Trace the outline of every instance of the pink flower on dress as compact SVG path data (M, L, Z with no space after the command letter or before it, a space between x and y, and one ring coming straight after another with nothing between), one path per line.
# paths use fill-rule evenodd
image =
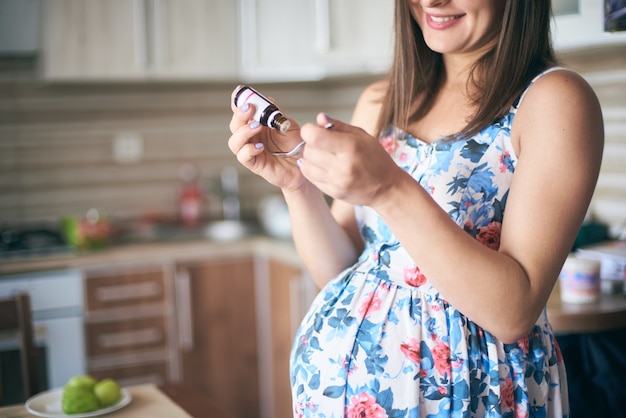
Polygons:
M524 354L527 354L528 352L529 344L529 340L528 336L525 337L517 341L517 343L518 347L522 350Z
M513 169L513 161L512 159L509 151L505 151L500 157L500 172L504 173L507 171L512 171Z
M404 355L410 359L413 363L420 364L420 344L418 340L414 338L411 338L408 343L403 343L399 346Z
M390 154L394 152L397 148L398 144L395 137L392 135L382 138L380 141L381 144L386 151L386 152Z
M484 245L494 250L498 250L500 245L501 223L495 221L490 223L485 227L481 229L477 236L477 240Z
M529 417L528 406L526 402L525 401L516 405L515 406L515 417L518 418L527 418Z
M349 375L357 371L359 367L355 364L350 362L349 360L349 356L345 356L347 357L342 357L339 361L342 367L343 368L347 370L347 374Z
M431 351L434 362L434 366L441 375L450 372L451 368L450 348L447 344L440 340L436 344Z
M358 311L361 315L365 316L368 312L372 312L378 310L382 305L382 301L377 292L374 292L369 299L366 299L360 306Z
M295 405L294 408L294 417L298 418L302 418L305 416L304 413L305 410L315 411L317 409L317 405L310 401L305 404L300 402Z
M426 277L420 270L417 266L412 266L414 267L404 268L404 282L411 286L418 287L426 283L427 279Z
M504 408L506 412L512 411L515 405L513 389L513 384L511 378L507 377L503 381L500 386L500 391L501 401Z
M359 395L355 396L350 399L350 404L346 409L346 418L387 418L386 411L376 402L376 398L364 392Z

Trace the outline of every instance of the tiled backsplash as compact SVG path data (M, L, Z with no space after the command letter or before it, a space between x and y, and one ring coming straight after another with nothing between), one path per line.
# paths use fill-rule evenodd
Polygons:
M249 218L254 216L259 199L269 193L278 193L277 189L240 166L228 148L230 109L230 95L235 85L171 83L121 84L44 84L35 82L28 71L3 72L0 87L0 223L54 222L64 215L82 216L89 208L95 207L114 217L127 218L147 214L175 216L177 191L180 185L179 170L183 163L192 162L199 168L201 183L206 192L205 217L209 219L221 219L220 172L226 166L236 167L240 175L242 215ZM335 117L350 120L352 106L365 82L351 81L316 84L258 85L269 96L273 96L289 114L301 123L313 121L317 112L324 111ZM134 162L118 162L114 157L115 138L120 135L140 137L141 158Z
M88 84L48 84L37 82L31 67L21 65L9 70L6 65L0 73L0 223L54 222L64 215L83 215L89 208L96 207L114 216L126 218L145 214L176 215L176 189L180 186L179 169L184 162L193 162L198 166L207 197L205 212L206 218L221 218L219 175L224 166L235 166L239 172L243 216L254 217L259 198L278 191L240 166L225 144L229 136L230 94L235 85L200 83ZM611 224L613 231L623 230L626 219L626 72L626 45L613 47L574 53L563 57L566 64L581 72L593 85L602 103L606 128L606 146L602 172L591 213L600 220ZM261 90L278 101L283 109L301 123L313 121L317 112L324 111L337 118L349 121L356 98L372 78L359 78L311 83L256 85ZM114 160L114 138L120 134L138 135L141 139L141 157L137 162L121 163Z

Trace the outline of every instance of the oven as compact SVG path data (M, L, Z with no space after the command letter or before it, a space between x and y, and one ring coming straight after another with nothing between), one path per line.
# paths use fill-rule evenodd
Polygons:
M69 269L57 270L0 277L0 297L8 297L17 292L25 292L30 295L35 337L37 347L40 372L41 390L62 387L70 377L79 374L84 374L86 370L86 363L83 316L83 283L81 270ZM16 334L0 334L0 361L2 361L2 378L4 383L6 402L24 402L21 392L21 382L16 382L21 378L19 366L19 354Z

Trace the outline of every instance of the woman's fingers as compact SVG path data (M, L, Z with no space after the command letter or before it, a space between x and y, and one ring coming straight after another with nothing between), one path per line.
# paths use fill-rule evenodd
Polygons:
M238 154L244 146L249 145L258 149L260 143L260 152L263 152L263 143L254 140L254 137L260 133L262 129L258 122L253 122L241 124L234 128L233 133L228 141L228 147L234 154Z

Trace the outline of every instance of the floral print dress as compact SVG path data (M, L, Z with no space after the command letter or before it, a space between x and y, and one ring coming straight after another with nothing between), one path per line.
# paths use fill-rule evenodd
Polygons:
M544 311L529 334L515 344L503 344L448 303L423 274L378 215L368 207L356 207L356 214L365 248L357 263L337 276L317 295L296 336L291 355L291 376L294 416L323 418L390 417L567 417L568 405L565 369L553 332ZM425 143L400 130L392 129L381 137L381 142L399 166L412 175L459 226L485 245L498 250L501 223L516 162L516 155L511 143L510 130L520 99L505 116L473 137L459 140L441 139L432 143Z

